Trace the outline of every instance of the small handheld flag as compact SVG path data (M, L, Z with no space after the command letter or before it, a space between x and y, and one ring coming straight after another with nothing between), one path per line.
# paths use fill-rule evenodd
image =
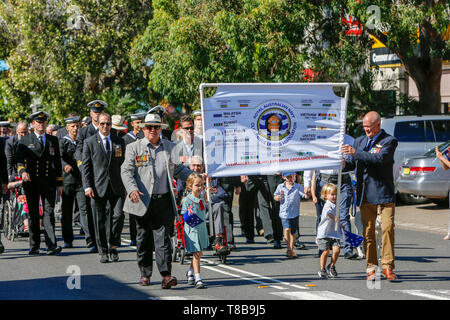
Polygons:
M183 215L184 222L190 226L190 227L194 227L198 225L203 222L203 220L195 214L195 213L192 206L193 205L189 206L185 213Z
M350 243L352 246L356 248L357 247L361 244L364 239L364 237L358 235L347 231L345 231L346 242Z

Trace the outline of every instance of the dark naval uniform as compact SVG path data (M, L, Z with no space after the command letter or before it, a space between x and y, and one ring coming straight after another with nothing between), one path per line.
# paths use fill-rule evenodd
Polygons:
M56 188L62 185L63 180L59 145L58 138L44 133L45 144L39 141L36 132L23 137L19 142L16 155L17 169L20 178L25 171L30 175L31 181L23 182L23 187L27 200L29 210L30 230L29 242L30 244L30 254L37 254L40 246L40 227L39 206L40 200L42 200L43 210L43 219L45 240L47 248L47 254L52 254L57 253L62 249L57 244L55 233L55 221L54 210L56 194ZM43 111L37 115L33 114L31 118L41 115ZM46 120L48 116L41 118Z

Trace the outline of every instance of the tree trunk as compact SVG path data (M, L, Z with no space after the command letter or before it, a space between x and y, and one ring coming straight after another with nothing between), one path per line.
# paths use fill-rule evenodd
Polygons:
M415 83L418 90L419 100L419 106L420 110L416 110L419 114L437 114L441 113L441 91L440 93L442 70L442 59L438 57L434 58L422 59L416 57L412 58L406 58L399 54L400 59L401 59L406 70Z

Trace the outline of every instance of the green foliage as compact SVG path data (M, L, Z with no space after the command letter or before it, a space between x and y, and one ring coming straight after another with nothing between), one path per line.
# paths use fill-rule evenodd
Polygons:
M0 95L8 101L7 116L11 117L18 113L20 118L30 113L29 105L32 99L30 93L34 93L52 116L52 121L61 123L64 117L70 112L88 113L86 105L90 100L101 98L118 111L125 110L133 112L132 107L123 107L118 105L117 95L133 101L125 104L138 107L138 103L148 103L147 81L142 73L131 68L129 61L129 54L131 42L138 34L143 32L152 14L151 1L141 0L120 1L68 0L11 0L0 3L0 29L9 31L0 35L0 59L6 59L10 69L9 75L0 81Z

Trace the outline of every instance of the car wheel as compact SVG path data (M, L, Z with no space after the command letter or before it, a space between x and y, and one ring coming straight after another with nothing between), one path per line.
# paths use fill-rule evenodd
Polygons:
M406 204L421 204L429 202L429 199L428 199L424 197L412 194L400 193L399 192L400 201Z

